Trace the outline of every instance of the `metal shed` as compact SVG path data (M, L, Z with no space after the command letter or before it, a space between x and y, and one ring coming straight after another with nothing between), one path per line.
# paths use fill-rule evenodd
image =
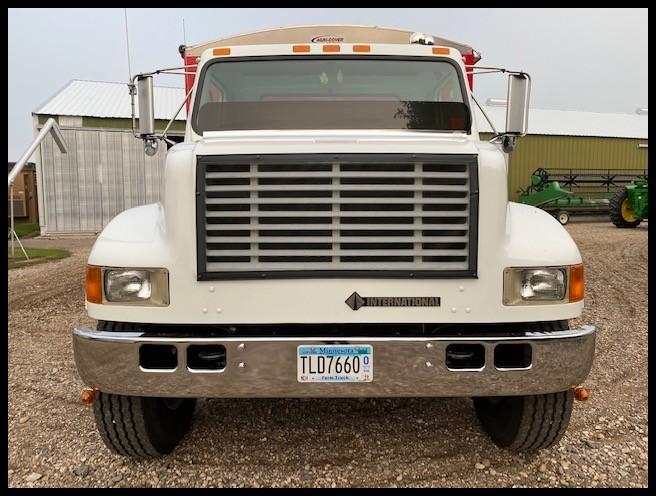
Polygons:
M526 136L519 138L517 147L510 157L508 184L510 198L516 201L518 189L529 185L531 173L537 168L582 170L589 169L647 169L648 120L646 115L613 113L604 113L539 109L531 109L529 115L528 132ZM498 131L503 131L505 122L505 107L493 106L482 106ZM477 108L476 117L481 133L481 139L488 139L493 136L492 129Z
M61 154L50 136L46 138L35 155L39 202L39 215L41 235L100 232L115 215L128 208L159 201L163 193L163 172L166 149L162 146L154 157L145 156L142 141L133 137L130 100L127 84L73 80L49 100L32 113L35 135L50 116L56 118L69 147L69 154ZM163 129L184 98L184 90L179 88L156 87L154 92L156 128ZM184 116L179 116L171 128L171 134L182 136L184 129Z

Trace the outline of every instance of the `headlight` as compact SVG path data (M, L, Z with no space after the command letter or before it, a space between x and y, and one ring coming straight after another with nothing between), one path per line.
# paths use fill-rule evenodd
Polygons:
M104 302L128 303L138 305L164 306L169 304L168 283L168 271L164 269L104 268Z
M566 274L564 269L527 269L520 272L520 295L523 300L527 300L531 299L538 300L560 300L564 298L566 290Z
M581 264L576 266L520 268L508 268L504 270L504 305L510 305L543 304L579 301L583 298L583 268Z

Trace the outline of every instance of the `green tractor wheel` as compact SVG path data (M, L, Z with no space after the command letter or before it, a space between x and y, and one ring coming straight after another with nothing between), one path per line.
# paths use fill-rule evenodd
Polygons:
M635 228L640 224L641 219L634 211L631 205L626 189L622 189L616 193L614 197L610 201L609 208L610 218L614 225L619 228Z

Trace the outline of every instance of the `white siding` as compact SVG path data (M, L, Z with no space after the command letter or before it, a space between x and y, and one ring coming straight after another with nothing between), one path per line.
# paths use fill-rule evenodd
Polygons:
M143 150L143 142L133 137L130 132L118 130L93 130L80 128L76 129L64 129L63 133L69 148L69 154L61 154L50 136L45 139L41 148L41 172L43 179L43 196L45 204L45 223L42 227L42 234L75 233L99 233L112 218L125 209L159 201L163 192L163 170L167 147L162 146L154 157L147 157Z

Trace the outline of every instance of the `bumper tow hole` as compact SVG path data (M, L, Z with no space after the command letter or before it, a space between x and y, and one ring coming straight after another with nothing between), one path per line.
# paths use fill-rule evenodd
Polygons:
M176 347L172 345L164 345L144 344L139 347L139 363L141 367L145 369L166 370L174 370L177 366L178 360Z
M532 363L532 349L530 344L523 343L521 344L498 344L494 350L494 364L497 369L522 369L529 368Z
M226 348L222 345L190 345L187 349L187 368L194 370L205 370L216 371L224 369L226 366Z
M485 361L485 350L483 345L479 344L452 344L446 347L446 367L451 370L472 369L480 369L484 367Z

